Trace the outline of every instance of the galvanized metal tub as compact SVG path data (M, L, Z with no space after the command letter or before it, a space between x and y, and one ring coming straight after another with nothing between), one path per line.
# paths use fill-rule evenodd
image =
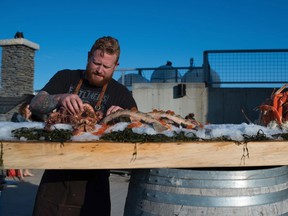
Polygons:
M161 215L165 216L172 215L184 216L185 215L249 215L288 215L288 166L281 166L277 167L246 168L216 169L153 169L135 170L131 173L131 177L124 212L124 216L135 216L139 215L144 216Z

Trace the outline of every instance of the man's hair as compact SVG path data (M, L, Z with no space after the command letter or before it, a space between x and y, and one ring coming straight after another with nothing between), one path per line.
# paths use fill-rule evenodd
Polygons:
M119 59L120 55L120 46L118 40L110 36L105 36L96 40L90 51L90 53L92 53L96 50L100 50L101 52L101 54L108 53L106 54L112 55L116 54L117 57L116 62L117 63Z

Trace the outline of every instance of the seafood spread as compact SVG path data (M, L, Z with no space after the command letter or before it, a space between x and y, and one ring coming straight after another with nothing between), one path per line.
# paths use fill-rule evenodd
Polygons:
M182 127L189 129L197 129L198 127L202 127L202 125L194 119L194 115L188 114L189 118L183 118L179 115L177 115L172 111L152 110L154 111L146 113L136 110L119 110L103 118L102 119L103 114L96 111L96 113L92 106L88 104L84 104L84 111L76 115L72 115L62 106L58 111L51 113L46 122L45 130L51 130L52 125L61 123L66 124L71 124L73 131L73 135L79 135L85 132L90 132L95 135L102 135L110 126L115 124L119 122L130 122L129 128L138 127L144 124L151 125L156 132L162 132L167 130L171 130L172 126ZM96 129L96 124L100 124L100 128Z
M284 92L284 90L288 85L288 84L286 84L283 86L274 93L274 91L271 95L271 97L266 100L263 104L256 108L260 110L260 124L266 126L271 122L275 122L280 126L286 122L288 121L288 91Z
M171 129L173 124L179 127L183 127L189 129L197 129L198 127L202 127L202 125L194 119L190 118L185 119L171 111L154 110L151 112L146 113L138 111L124 110L120 110L107 116L99 122L106 129L110 125L114 124L118 122L131 122L130 127L138 127L144 124L149 124L154 128L156 132L162 132ZM96 134L103 133L103 131L99 133Z
M52 112L45 122L46 123L45 128L47 130L51 130L51 128L54 124L58 124L62 123L65 124L69 124L72 126L73 130L73 135L78 135L82 133L83 132L89 132L95 130L95 125L98 123L102 116L102 114L100 113L95 112L93 107L89 104L85 103L86 104L83 104L84 111L76 115L71 115L64 107L60 107L58 111Z

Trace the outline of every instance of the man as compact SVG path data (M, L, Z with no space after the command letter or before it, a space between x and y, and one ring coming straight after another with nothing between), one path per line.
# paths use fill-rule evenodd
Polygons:
M127 89L112 78L114 72L119 64L120 48L118 41L110 36L97 39L88 54L88 62L85 70L66 70L60 71L54 75L41 91L35 96L30 105L32 112L39 115L48 114L56 108L63 106L72 114L76 114L83 110L83 103L90 103L98 112L102 112L104 116L121 109L128 109L137 108L136 103L131 94ZM38 191L35 203L33 216L54 216L58 215L81 216L94 215L106 216L110 215L111 206L110 201L109 174L109 170L45 170Z

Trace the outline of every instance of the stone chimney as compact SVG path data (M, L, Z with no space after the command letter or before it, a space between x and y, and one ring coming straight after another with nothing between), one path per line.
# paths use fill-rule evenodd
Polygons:
M17 97L21 96L25 94L33 94L34 90L34 62L35 50L39 50L39 45L28 40L23 38L23 34L16 34L14 39L0 40L0 45L2 48L2 57L1 74L0 95L3 97Z

